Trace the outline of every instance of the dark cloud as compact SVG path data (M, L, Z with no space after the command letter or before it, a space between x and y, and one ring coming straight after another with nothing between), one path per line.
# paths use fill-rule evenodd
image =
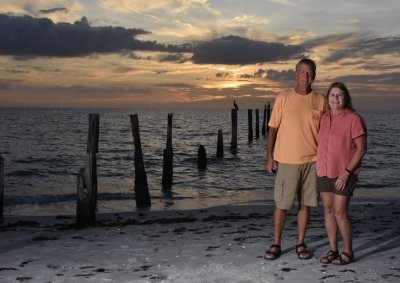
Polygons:
M0 90L5 90L10 88L10 83L7 81L0 80Z
M250 78L263 79L267 79L271 81L283 82L290 81L294 81L295 79L295 71L291 69L280 71L269 69L264 69L260 68L252 74L242 74L238 77L247 79Z
M2 14L0 17L0 54L19 56L54 56L67 57L87 55L98 53L102 53L121 52L125 50L141 50L164 51L177 52L182 51L185 47L159 44L154 41L140 41L134 38L139 35L149 34L149 32L142 29L128 29L120 27L91 27L86 18L72 24L66 23L53 23L50 19L44 18L35 18L28 16L11 16Z
M173 54L169 54L165 56L160 59L161 62L172 62L183 63L189 60L184 56L184 54L179 53L175 53Z
M292 45L286 45L279 43L272 43L250 40L235 36L227 36L207 42L201 43L194 47L192 59L194 63L203 64L229 64L227 65L237 64L242 65L290 59L295 57L299 57L305 50L302 46Z
M67 13L69 12L67 8L54 8L50 9L43 9L39 11L44 14L48 14L60 12Z
M267 72L268 71L261 68L260 68L252 74L243 74L239 75L239 78L246 78L244 79L253 78L261 78L265 77L265 76Z
M254 78L254 75L252 74L241 74L240 73L239 78L248 79Z
M254 74L254 77L257 78L263 78L264 76L267 72L267 70L261 69L262 68L258 69Z
M398 55L400 51L400 37L376 37L366 34L362 34L344 33L346 34L341 34L322 37L308 41L303 44L309 48L313 48L324 45L332 45L336 46L341 45L345 47L335 47L335 49L331 49L331 55L324 60L327 62L337 62L341 60L351 58L351 59L358 58L367 58L375 56L375 55L390 54Z
M216 77L218 78L222 78L231 77L232 75L232 73L228 72L218 72L217 74L216 72Z
M278 71L274 70L268 70L267 73L267 77L269 80L282 82L283 81L294 81L295 79L295 72L293 69L289 69L287 70Z

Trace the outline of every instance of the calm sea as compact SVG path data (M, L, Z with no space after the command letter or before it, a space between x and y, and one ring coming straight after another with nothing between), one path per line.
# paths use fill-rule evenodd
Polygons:
M5 161L5 214L75 214L76 198L77 174L80 168L84 166L86 149L89 113L100 113L100 128L98 162L98 212L115 212L136 210L134 195L134 180L133 143L129 115L138 113L143 154L152 204L151 209L188 209L230 204L272 203L272 192L274 177L264 171L266 139L261 134L259 139L254 138L253 142L248 142L247 110L240 110L238 116L238 151L236 155L232 155L229 150L231 137L231 110L146 110L124 109L48 109L26 108L0 108L0 152ZM366 201L391 201L395 198L399 198L400 168L399 162L400 148L400 113L366 112L361 114L365 118L368 129L368 152L364 160L356 196L353 200ZM174 183L170 194L162 193L162 153L166 143L167 121L167 113L173 113ZM204 145L207 151L208 169L200 172L197 167L197 152L199 145ZM224 135L224 159L216 158L217 133L221 128ZM262 123L262 110L260 110L260 127Z

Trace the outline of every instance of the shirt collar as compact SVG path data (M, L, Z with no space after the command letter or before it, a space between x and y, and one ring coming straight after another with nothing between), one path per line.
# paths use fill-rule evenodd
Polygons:
M350 110L346 108L342 110L338 115L339 116L343 116L347 115L350 111ZM331 114L331 110L329 110L328 113Z

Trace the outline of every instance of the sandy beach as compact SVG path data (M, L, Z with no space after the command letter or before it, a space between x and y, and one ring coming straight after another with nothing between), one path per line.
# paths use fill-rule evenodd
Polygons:
M397 202L383 204L370 203L351 205L351 213L354 224L354 249L356 261L348 266L322 265L319 260L329 249L324 227L322 208L313 208L306 243L315 255L308 261L298 260L295 251L296 229L295 210L290 211L284 233L282 246L284 253L277 261L263 260L264 251L271 245L273 205L222 206L196 210L166 211L151 211L105 214L98 215L96 225L85 228L76 228L74 216L39 216L35 217L17 216L5 216L5 223L0 226L0 282L7 282L400 282L400 208Z

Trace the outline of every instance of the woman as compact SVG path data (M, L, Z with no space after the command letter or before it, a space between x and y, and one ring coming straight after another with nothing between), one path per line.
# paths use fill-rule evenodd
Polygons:
M352 106L352 101L348 89L343 83L335 82L329 88L327 94L328 110L321 119L318 139L317 162L317 184L318 190L321 194L324 209L325 225L330 245L330 249L326 256L321 258L320 262L326 264L344 265L350 263L354 260L354 256L352 248L352 224L348 216L348 206L355 187L360 169L361 161L366 151L366 142L367 130L363 119L360 115L356 113ZM338 231L343 239L343 251L339 255L338 244Z

